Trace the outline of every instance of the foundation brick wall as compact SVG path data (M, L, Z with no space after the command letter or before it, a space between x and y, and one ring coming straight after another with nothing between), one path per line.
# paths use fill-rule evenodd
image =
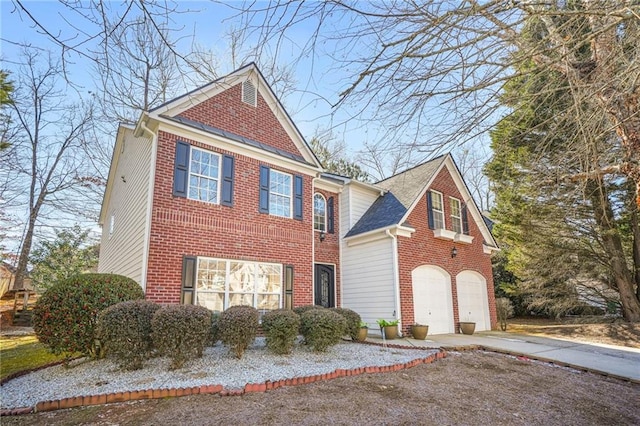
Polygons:
M458 304L456 288L456 275L464 270L471 270L479 273L486 279L491 323L491 329L496 328L497 324L495 303L494 288L490 255L483 252L483 237L477 225L469 212L469 234L474 237L473 244L465 244L442 240L434 238L433 231L428 226L427 202L425 196L420 199L417 205L409 215L408 222L416 231L410 238L398 237L400 291L403 332L408 333L409 326L414 323L412 276L412 270L421 265L436 265L447 271L451 277L451 287L456 329L459 321ZM446 167L439 172L430 189L443 193L445 223L446 229L451 229L449 196L457 198L462 201L462 197ZM458 255L453 259L450 252L455 245Z

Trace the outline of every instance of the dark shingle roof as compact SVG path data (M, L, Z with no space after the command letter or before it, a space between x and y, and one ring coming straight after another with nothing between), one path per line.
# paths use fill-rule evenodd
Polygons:
M306 164L308 164L302 156L281 150L272 146L258 142L252 139L211 126L179 116L173 117L163 115L160 117L173 121L195 128L196 128L215 135L220 136L257 148Z
M378 198L346 235L348 237L394 225L400 225L401 220L444 161L447 156L441 156L374 184L389 191Z

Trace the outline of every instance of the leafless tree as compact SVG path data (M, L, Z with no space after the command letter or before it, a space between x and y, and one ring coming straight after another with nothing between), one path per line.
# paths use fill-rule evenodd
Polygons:
M11 114L12 126L8 136L10 147L0 153L0 178L3 201L12 209L26 212L14 288L21 289L30 252L37 228L45 226L60 225L61 218L72 216L77 220L88 215L86 205L92 203L87 198L90 193L86 189L104 183L95 178L95 172L87 156L91 149L92 139L85 136L91 122L94 108L90 104L72 103L67 99L60 65L50 58L41 59L44 52L33 50L25 50L22 63L13 74L15 85Z
M455 152L455 158L458 166L464 178L470 192L481 211L489 211L493 203L493 194L491 190L489 181L483 170L485 164L490 155L489 150L476 145L473 150L465 147Z

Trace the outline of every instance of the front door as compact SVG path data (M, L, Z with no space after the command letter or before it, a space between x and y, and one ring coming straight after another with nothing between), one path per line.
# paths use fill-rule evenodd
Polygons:
M314 304L328 308L335 307L334 266L331 265L315 264L315 299Z

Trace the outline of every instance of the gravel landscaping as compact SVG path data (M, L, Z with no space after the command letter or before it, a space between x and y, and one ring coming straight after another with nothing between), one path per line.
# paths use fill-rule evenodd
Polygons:
M297 345L293 354L286 356L274 355L266 351L263 338L258 338L239 361L225 347L220 345L206 349L203 357L189 362L180 370L168 371L169 360L165 358L155 358L148 361L143 369L135 371L123 371L111 360L86 361L77 363L69 368L62 366L51 367L16 378L2 385L2 398L1 405L2 409L34 406L38 401L54 400L76 396L106 394L117 392L152 389L192 387L210 384L221 385L228 389L238 389L249 383L259 383L297 377L329 373L337 369L350 369L366 366L383 366L396 364L427 357L438 351L395 349L345 342L328 349L326 353L317 353L302 345Z

